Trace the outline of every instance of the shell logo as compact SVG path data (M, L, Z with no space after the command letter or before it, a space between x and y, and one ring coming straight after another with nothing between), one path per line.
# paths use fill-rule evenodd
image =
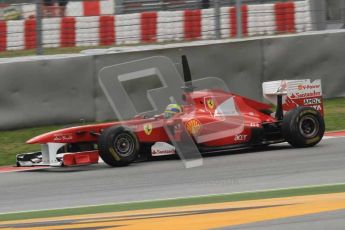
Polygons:
M201 123L200 121L196 119L191 119L193 120L189 120L185 125L188 132L189 133L192 135L198 135L198 134L200 131L201 127Z
M298 85L298 90L303 90L303 85Z
M150 135L152 133L153 127L152 129L152 124L148 123L149 124L145 124L144 127L144 131L146 135Z

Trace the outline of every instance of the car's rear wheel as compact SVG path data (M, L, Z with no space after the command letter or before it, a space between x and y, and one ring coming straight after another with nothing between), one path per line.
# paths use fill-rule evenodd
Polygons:
M103 132L99 138L98 144L99 150L99 154L103 161L109 165L117 167L129 165L131 163L137 158L139 151L139 142L136 136L130 128L122 126L115 126L107 129Z
M282 133L287 142L294 147L310 147L315 145L320 142L324 134L325 126L323 118L319 112L313 108L309 107L297 107L287 113L284 117L282 125Z

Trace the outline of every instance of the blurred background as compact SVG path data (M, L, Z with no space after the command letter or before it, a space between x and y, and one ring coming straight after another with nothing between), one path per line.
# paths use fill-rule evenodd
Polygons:
M309 31L344 28L345 16L345 0L307 0L285 1L263 0L83 0L0 0L0 51L23 50L35 50L36 54L43 54L46 48L81 47L116 46L130 44L183 41L188 40L201 40L227 38L239 38L290 33L300 33Z

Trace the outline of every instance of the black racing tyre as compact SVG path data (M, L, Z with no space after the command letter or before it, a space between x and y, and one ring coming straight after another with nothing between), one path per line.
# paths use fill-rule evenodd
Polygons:
M133 162L137 158L139 151L139 146L140 148L139 142L136 136L130 128L123 126L114 126L105 130L100 136L98 142L99 154L104 162L111 166L117 167L126 166Z
M290 111L284 116L282 124L282 133L287 142L294 147L300 148L305 147L310 147L315 145L320 142L324 134L325 130L325 126L323 118L318 111L311 107L304 107L300 106Z

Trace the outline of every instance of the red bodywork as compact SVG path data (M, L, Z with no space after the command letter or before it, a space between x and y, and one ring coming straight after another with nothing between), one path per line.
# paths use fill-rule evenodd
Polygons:
M269 110L272 106L259 102L234 94L218 90L204 90L184 94L185 102L183 106L183 112L165 120L162 114L151 118L143 118L139 116L127 121L115 122L87 125L62 129L37 136L27 141L28 144L63 143L80 143L88 142L97 143L99 135L107 128L120 125L129 127L136 135L140 143L170 142L169 138L164 127L174 127L174 137L178 142L181 132L186 130L191 134L198 145L209 147L225 146L249 143L252 139L252 130L255 128L262 128L262 123L273 123L277 121L275 118L262 112L264 110ZM96 163L95 151L90 153L89 162L85 159L85 154L78 153L81 164L92 163ZM232 114L220 114L219 111L220 106L225 104L225 101L231 105ZM74 157L67 155L65 159L69 161L69 165L78 164L78 159Z

